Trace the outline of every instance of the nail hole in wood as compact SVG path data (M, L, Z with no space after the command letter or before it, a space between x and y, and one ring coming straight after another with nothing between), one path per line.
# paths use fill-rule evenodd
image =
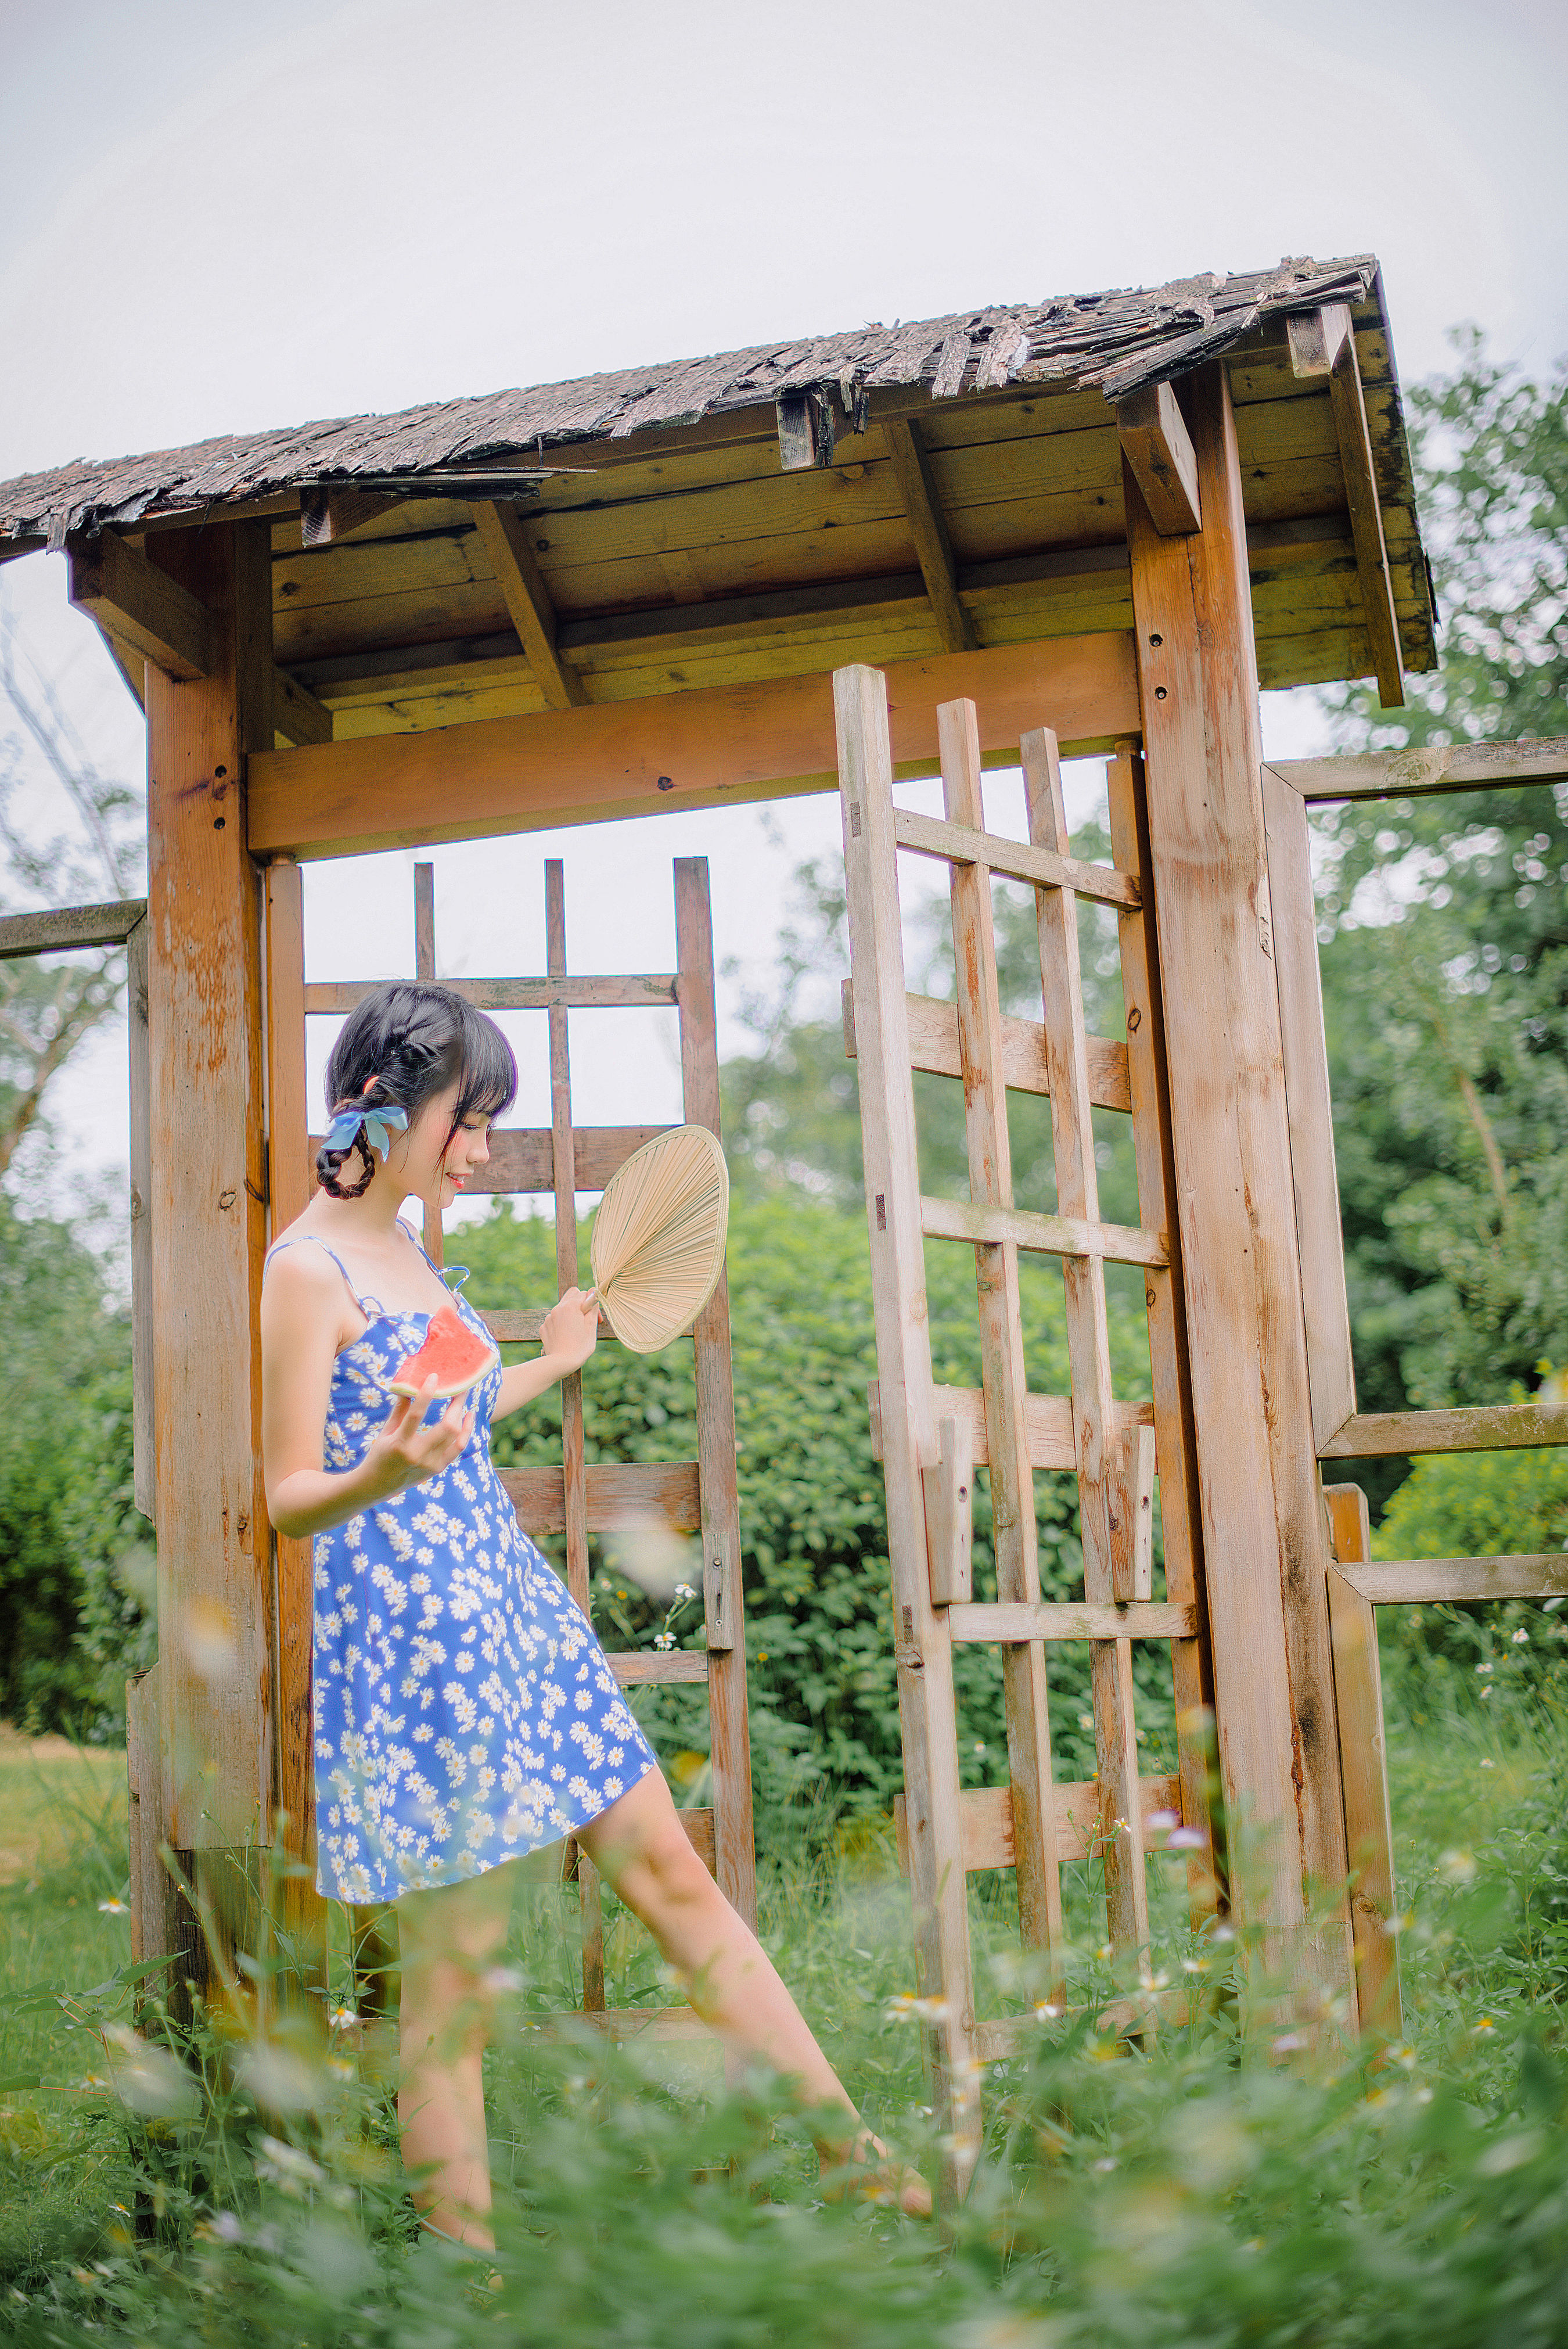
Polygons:
M673 778L666 775L661 775L656 780L656 788L662 792L668 792L675 788Z
M1164 701L1167 698L1167 689L1162 687L1157 687L1155 690L1155 697L1158 701Z

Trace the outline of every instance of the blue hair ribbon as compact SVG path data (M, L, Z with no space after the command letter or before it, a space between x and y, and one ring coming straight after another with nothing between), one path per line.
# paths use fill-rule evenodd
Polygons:
M334 1116L323 1143L324 1149L346 1152L352 1150L362 1125L368 1149L377 1151L384 1159L388 1155L391 1132L405 1132L408 1123L407 1111L397 1105L359 1110L351 1107L339 1110Z

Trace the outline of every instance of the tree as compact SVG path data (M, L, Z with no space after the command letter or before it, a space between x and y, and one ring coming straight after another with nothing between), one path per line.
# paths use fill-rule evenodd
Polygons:
M7 867L0 881L0 910L125 898L134 892L146 852L136 819L141 802L130 788L102 774L88 753L57 688L21 648L12 615L0 606L0 692L14 724L0 737L0 844ZM5 1176L18 1144L37 1119L47 1084L82 1038L117 1007L125 982L125 955L113 951L45 962L30 957L0 962L0 1177ZM39 789L39 761L46 782Z

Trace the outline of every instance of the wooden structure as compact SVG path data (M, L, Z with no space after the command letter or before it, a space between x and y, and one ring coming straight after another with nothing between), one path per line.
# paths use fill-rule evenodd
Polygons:
M1304 834L1312 795L1468 785L1475 751L1298 771L1261 766L1257 688L1367 675L1398 705L1403 669L1432 666L1434 620L1377 265L1365 257L925 321L106 463L0 484L0 557L51 546L148 715L147 1131L135 1141L139 1492L157 1520L163 1648L135 1760L139 1802L181 1848L243 1845L302 1798L300 1639L289 1548L270 1537L256 1466L257 1295L265 1241L304 1196L298 861L839 787L857 936L852 1021L862 1081L909 1795L906 1821L925 1986L952 1993L934 2054L963 2107L972 2054L995 2051L969 2010L958 1866L1014 1859L1026 1937L1049 1942L1060 1854L1105 1826L1099 1791L1052 1785L1047 1723L1047 1639L1094 1641L1098 1755L1123 1835L1109 1868L1112 1934L1130 1950L1143 1934L1140 1833L1150 1805L1205 1826L1191 1733L1175 1788L1139 1785L1128 1710L1130 1640L1169 1639L1184 1715L1212 1696L1224 1795L1274 1837L1264 1910L1282 1942L1299 1930L1313 1884L1328 1888L1327 1922L1306 1970L1348 2004L1361 1931L1340 1887L1375 1803L1340 1753L1346 1715L1370 1720L1369 1645L1342 1631L1346 1590L1377 1600L1336 1516L1335 1585L1317 1464L1423 1440L1357 1416L1350 1374ZM1012 1785L1006 1806L957 1803L944 1657L985 1615L1006 1656ZM918 1288L923 1229L975 1246L988 1350L980 1398L931 1389ZM894 923L896 849L948 863L964 984L957 1010L905 1000ZM510 1171L568 1204L598 1147L570 1126L562 898L552 881L550 970L531 985L552 1020L552 1119ZM910 1063L964 1076L973 1179L968 1202L923 1202L913 1175ZM1063 1256L1072 1336L1071 1402L1029 1395L1016 1340L1016 1249ZM1039 1608L1028 1478L1058 1460L1080 1477L1087 1588L1071 1623ZM988 953L988 874L1036 884L1044 1021L1003 1020ZM1112 1399L1099 1269L1119 1254L1146 1270L1155 1399L1147 1420ZM1074 970L1074 898L1117 907L1130 1014L1126 1040L1086 1036ZM744 1723L737 1532L727 1498L721 1539L706 1514L709 1694ZM1112 754L1115 871L1073 861L1055 777L1058 754ZM1011 1195L1005 1092L1021 1084L1052 1098L1059 1213L1047 1217ZM1119 1234L1099 1219L1088 1117L1096 1103L1130 1111L1138 1144L1140 1226ZM968 1475L984 1460L1001 1500L1005 1588L982 1609L965 1585ZM1022 758L1030 781L1031 842L1002 842L984 826L981 771ZM574 1559L595 1503L571 1403L558 1504ZM686 1062L688 1114L713 1115L710 987ZM892 802L893 780L942 771L947 818L922 826ZM1159 1469L1168 1595L1154 1602L1139 1524ZM731 1889L745 1890L739 1797L715 1850ZM702 960L689 879L676 978ZM717 1381L703 1441L725 1452Z

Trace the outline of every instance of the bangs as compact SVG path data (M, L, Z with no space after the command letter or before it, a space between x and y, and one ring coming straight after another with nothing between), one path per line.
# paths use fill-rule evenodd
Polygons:
M459 998L461 1008L462 1068L455 1117L459 1123L467 1116L480 1114L494 1118L505 1113L515 1099L519 1081L517 1066L511 1045L499 1026Z

